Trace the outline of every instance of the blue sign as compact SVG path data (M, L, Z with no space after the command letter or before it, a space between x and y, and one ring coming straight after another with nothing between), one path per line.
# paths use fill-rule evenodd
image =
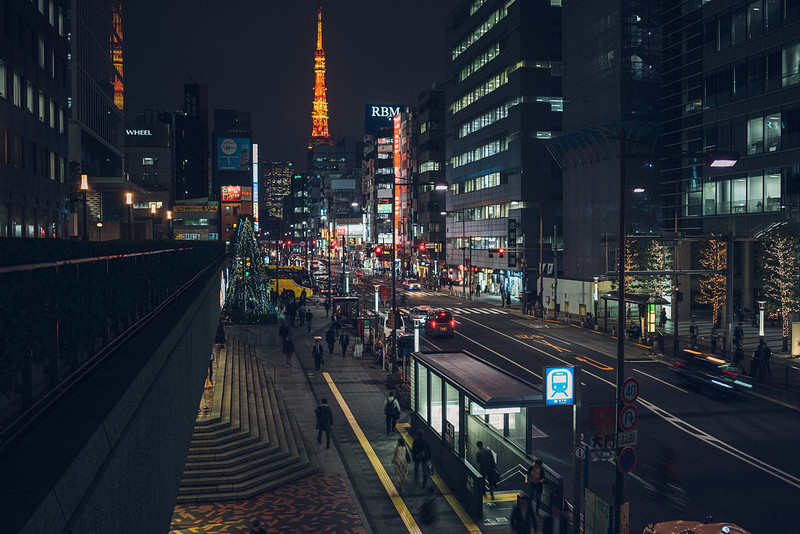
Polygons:
M570 405L574 403L574 367L563 367L561 368L545 368L545 405Z
M217 138L217 169L220 170L251 171L251 147L249 138Z

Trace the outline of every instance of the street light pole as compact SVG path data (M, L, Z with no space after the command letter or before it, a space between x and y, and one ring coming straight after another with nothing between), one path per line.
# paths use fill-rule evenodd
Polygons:
M81 180L80 187L82 194L83 226L83 232L82 239L86 242L89 238L88 232L87 215L87 200L88 182L88 178L87 174L81 174Z
M151 214L152 218L151 225L151 232L152 240L155 241L155 221L157 209L155 203L154 203L152 204L151 205Z
M132 192L126 192L126 203L128 210L128 241L132 240L132 203L133 205L132 196Z

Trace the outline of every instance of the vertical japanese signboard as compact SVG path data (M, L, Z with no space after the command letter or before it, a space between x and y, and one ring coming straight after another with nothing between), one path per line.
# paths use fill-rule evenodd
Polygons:
M516 219L508 219L507 251L508 257L508 262L507 264L509 268L516 267L516 261L517 255L516 251L517 235L517 223Z

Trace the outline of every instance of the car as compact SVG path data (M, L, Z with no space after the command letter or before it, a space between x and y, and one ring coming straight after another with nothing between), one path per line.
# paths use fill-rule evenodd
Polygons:
M725 360L719 358L714 355L684 348L678 359L672 361L672 367L685 382L700 391L714 394L720 396L731 396L752 390L752 385L747 378L741 375L736 368Z
M455 321L449 311L441 309L429 310L425 322L425 334L434 337L444 337L453 338L454 334Z
M403 282L403 288L409 291L416 290L420 290L421 286L420 282L416 279L408 279Z
M408 314L409 321L411 329L418 322L421 324L423 324L431 307L427 305L420 305L411 309Z

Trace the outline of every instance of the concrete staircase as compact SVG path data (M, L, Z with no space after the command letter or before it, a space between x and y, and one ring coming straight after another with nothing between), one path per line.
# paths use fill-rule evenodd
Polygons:
M236 339L228 328L228 345L219 353L218 374L211 415L206 418L197 420L187 457L177 500L180 504L246 499L318 471L319 467L313 452L309 454L294 416L288 411L281 395L267 375L266 364L255 357L253 347Z

